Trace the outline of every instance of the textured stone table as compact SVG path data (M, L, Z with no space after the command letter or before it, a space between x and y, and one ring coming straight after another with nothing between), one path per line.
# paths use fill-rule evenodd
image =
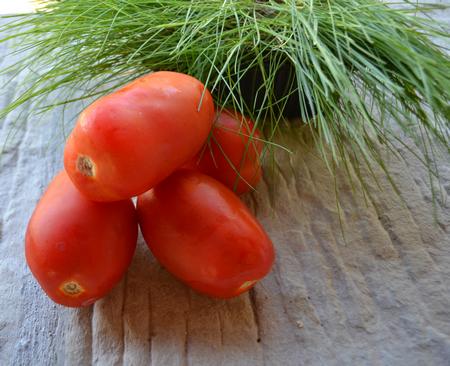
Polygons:
M338 184L344 240L336 204L334 183L323 164L308 147L300 146L294 136L280 136L279 140L295 152L291 155L278 151L276 158L275 178L267 174L257 193L245 198L272 238L277 250L277 258L272 273L249 293L228 301L213 300L196 294L175 280L156 263L140 237L132 265L123 281L104 299L89 308L74 310L55 305L44 296L26 266L23 247L25 228L34 206L52 177L62 166L63 127L61 110L42 117L34 115L24 121L20 114L27 112L25 108L10 115L0 126L1 143L9 136L0 164L0 365L239 365L450 365L450 157L444 154L439 158L440 172L437 205L433 208L427 172L409 152L399 145L398 151L407 158L407 163L391 160L389 166L403 194L404 202L400 200L382 174L378 174L381 191L372 179L369 184L370 197L354 192L341 171ZM21 75L5 86L6 77L0 80L3 90L0 107L10 101L17 93L18 84L25 75ZM0 45L0 62L4 65L12 60L5 58L7 45ZM75 105L66 115L77 110Z

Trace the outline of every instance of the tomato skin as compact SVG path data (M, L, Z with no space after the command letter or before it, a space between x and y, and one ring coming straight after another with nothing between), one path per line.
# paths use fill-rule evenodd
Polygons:
M261 226L235 194L221 183L210 177L193 170L180 169L150 191L139 196L137 205L140 227L147 244L154 255L168 271L192 288L202 293L219 298L228 298L236 296L249 289L269 272L274 260L274 249L271 241Z
M254 128L254 123L249 119L236 112L232 112L228 110L224 110L216 115L216 121L213 127L212 136L208 144L184 167L198 170L220 181L237 194L242 194L254 189L260 180L262 175L261 160L260 158L263 146L261 139L262 134L258 129Z
M100 201L113 201L129 198L149 190L194 156L207 138L214 120L214 104L211 95L201 82L190 76L181 73L160 71L139 78L115 92L99 99L82 112L74 129L68 139L64 154L64 162L66 170L77 188L91 200Z
M87 306L108 293L122 278L130 263L136 246L138 227L136 212L132 200L103 203L89 201L77 190L63 170L53 180L39 202L29 222L26 234L25 247L26 260L33 274L47 295L56 303L70 307Z

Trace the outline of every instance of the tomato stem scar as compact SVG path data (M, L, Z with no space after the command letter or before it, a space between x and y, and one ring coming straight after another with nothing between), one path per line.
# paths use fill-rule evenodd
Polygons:
M60 287L60 289L64 294L69 296L76 297L85 292L84 288L77 282L72 280L70 281L64 282Z
M80 173L88 177L93 177L95 174L95 166L91 159L87 156L79 155L77 159L77 164L76 162L77 169Z

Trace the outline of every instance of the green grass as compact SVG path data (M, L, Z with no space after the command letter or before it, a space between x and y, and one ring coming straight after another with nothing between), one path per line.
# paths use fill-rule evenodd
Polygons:
M400 2L401 8L394 8L374 0L265 1L245 0L241 1L121 0L64 0L46 2L38 13L14 16L0 30L2 41L12 40L18 44L16 51L23 56L19 61L1 72L13 74L23 70L33 70L27 81L29 87L0 113L0 119L24 103L33 102L33 113L45 112L57 106L102 95L135 78L152 70L174 70L192 75L204 82L212 92L218 105L230 107L253 118L269 142L284 123L281 111L287 99L277 99L271 91L276 81L276 75L286 62L291 65L296 77L287 94L298 92L303 124L310 130L317 149L333 172L339 164L350 171L362 163L371 167L377 164L388 173L379 148L383 146L395 154L394 143L402 142L402 137L393 131L391 120L422 146L424 154L421 158L430 170L430 175L437 175L433 163L433 147L436 142L449 151L449 126L450 60L445 49L435 43L448 44L448 25L438 23L425 16L426 11L444 8L437 5ZM260 70L267 89L260 92L261 106L244 100L241 79L255 68ZM50 93L64 90L59 99L48 102ZM269 152L276 145L268 143ZM308 110L307 105L312 106L313 114Z

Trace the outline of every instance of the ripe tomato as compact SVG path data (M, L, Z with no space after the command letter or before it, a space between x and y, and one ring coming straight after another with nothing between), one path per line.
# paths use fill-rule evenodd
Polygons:
M207 138L214 119L214 107L212 97L201 82L190 76L174 72L155 72L139 78L121 89L96 101L81 114L77 123L67 142L64 155L65 168L77 188L91 200L100 201L112 201L128 198L146 191L168 176L176 169L193 157Z
M53 180L34 211L27 228L25 251L27 262L33 274L43 289L52 300L59 304L71 307L87 306L108 293L120 280L129 266L136 246L138 225L136 211L131 200L108 203L91 202L77 191L65 172L61 172Z
M225 298L236 296L249 289L270 271L274 258L274 251L271 241L261 226L235 194L221 183L210 177L193 170L180 169L150 191L138 197L138 213L140 226L145 240L154 255L168 271L194 289L214 297Z
M249 119L244 117L238 113L225 110L217 114L217 119L215 123L210 141L185 167L196 169L218 180L234 191L238 194L242 194L249 191L254 188L260 180L262 173L260 157L263 145L261 138L261 132L254 128L254 123Z

